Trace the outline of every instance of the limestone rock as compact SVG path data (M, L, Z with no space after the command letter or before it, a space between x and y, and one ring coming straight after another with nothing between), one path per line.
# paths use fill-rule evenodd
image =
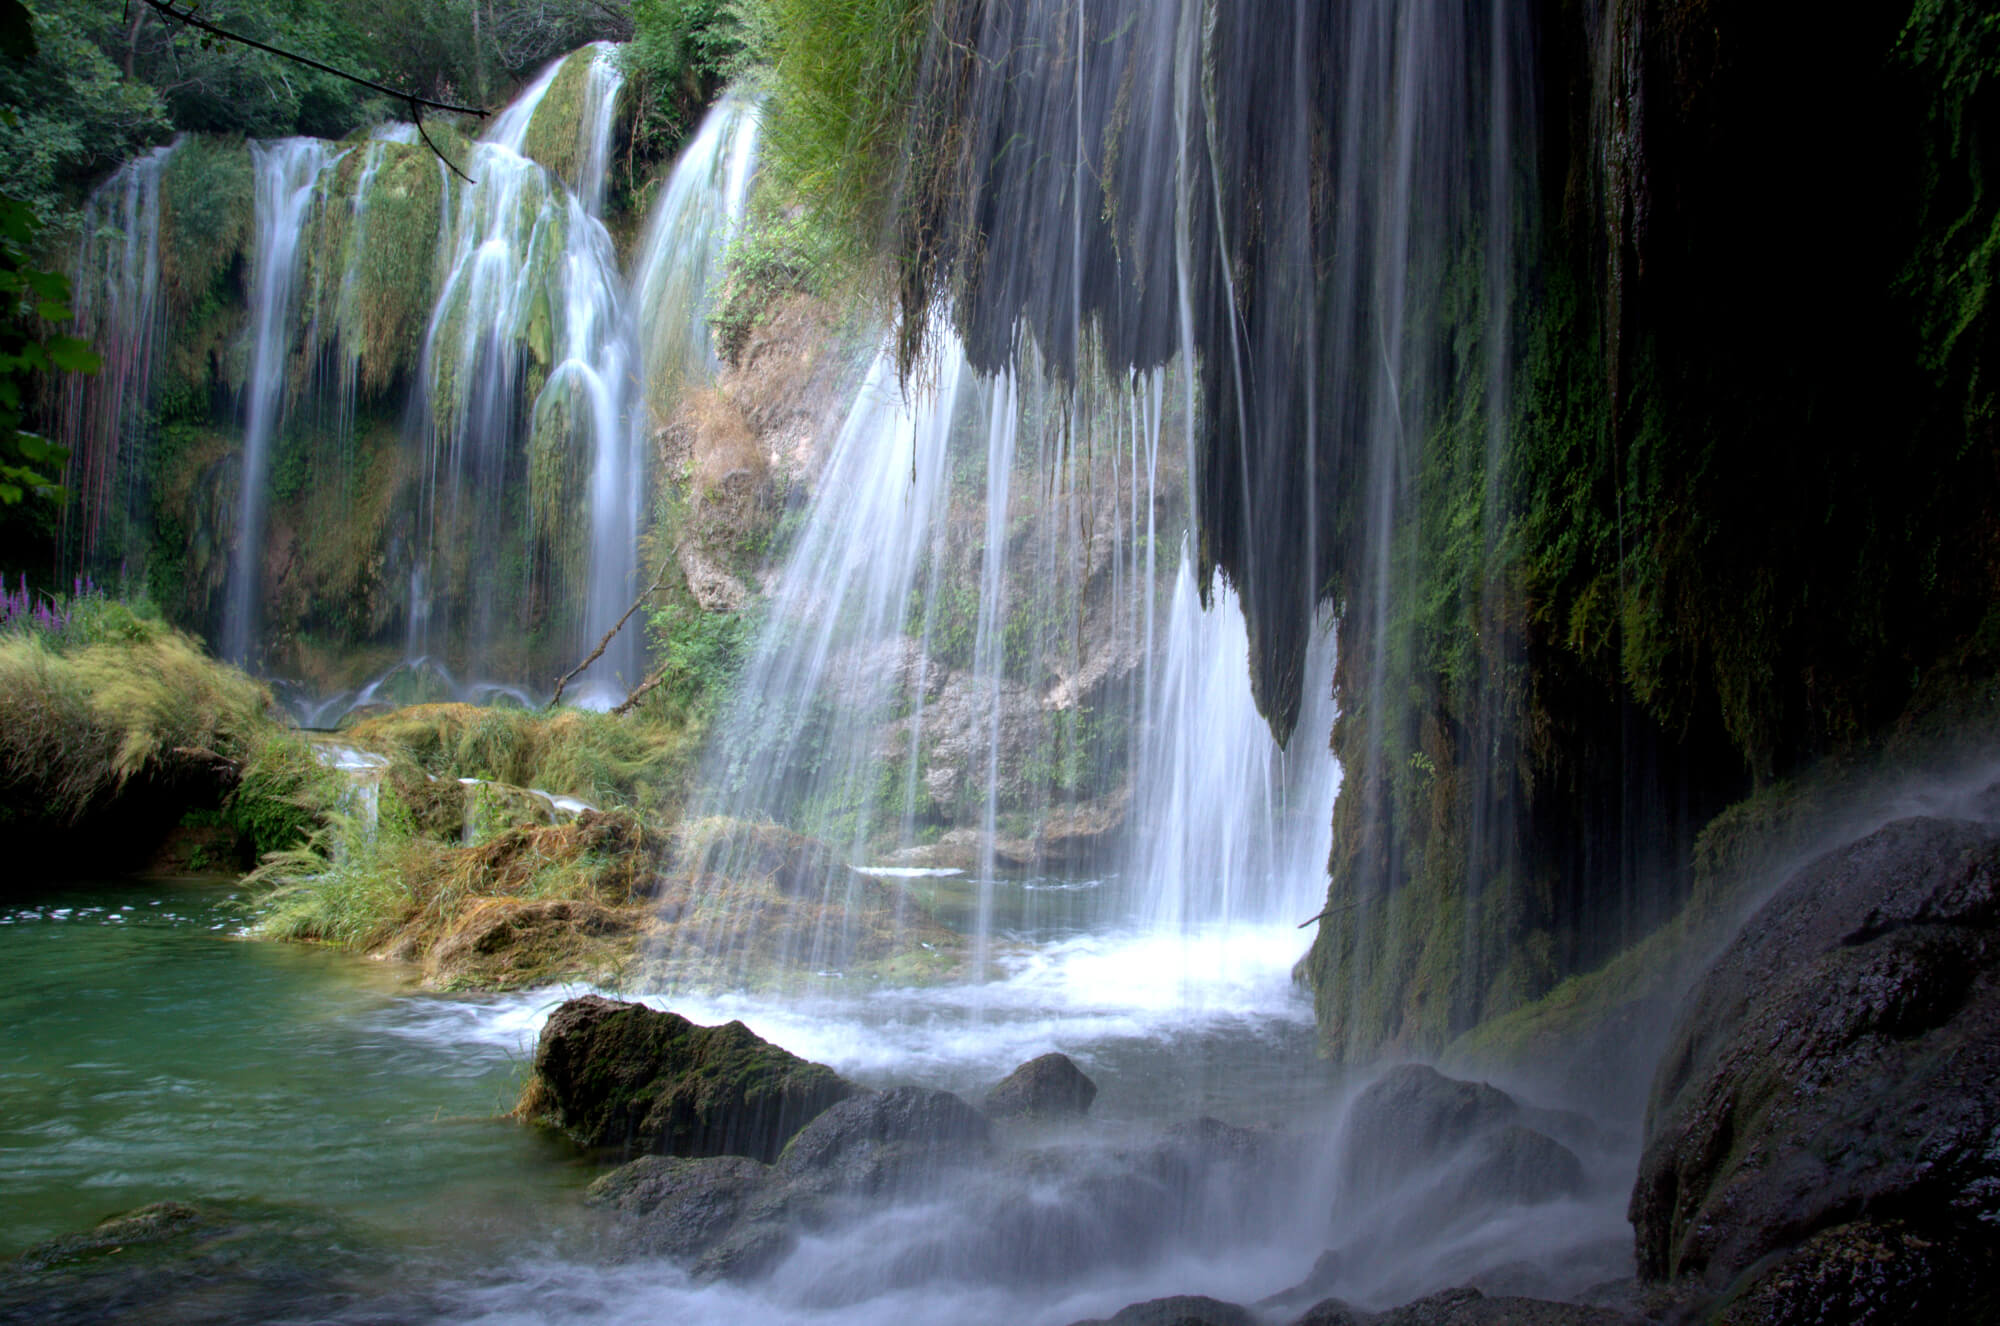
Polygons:
M1941 818L1900 820L1811 864L1782 886L1698 983L1656 1075L1648 1113L1648 1139L1630 1202L1640 1273L1648 1278L1695 1275L1718 1287L1754 1263L1865 1211L1899 1212L1925 1223L1915 1236L1947 1241L2000 1220L2000 870L2000 835L1990 826Z
M567 1001L551 1015L538 1042L534 1077L520 1107L523 1114L548 1120L583 1145L693 1156L732 1154L773 1161L791 1137L825 1110L861 1090L825 1066L805 1061L759 1038L740 1022L704 1028L679 1015L593 995Z
M995 1118L1080 1116L1087 1113L1097 1093L1097 1085L1064 1054L1052 1052L1025 1062L989 1091L984 1100L985 1113Z

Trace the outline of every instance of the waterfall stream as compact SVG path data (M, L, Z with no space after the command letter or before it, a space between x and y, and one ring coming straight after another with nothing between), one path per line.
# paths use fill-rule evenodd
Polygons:
M239 482L238 522L220 645L221 656L242 666L252 666L262 577L261 549L268 492L269 451L285 405L289 374L288 358L301 233L315 200L315 185L335 154L319 139L295 138L251 145L255 174L255 272L252 279L246 414Z

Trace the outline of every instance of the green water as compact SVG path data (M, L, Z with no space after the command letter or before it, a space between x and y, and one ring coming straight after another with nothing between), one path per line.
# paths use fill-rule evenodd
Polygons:
M331 1214L422 1259L448 1263L530 1238L545 1249L582 1219L574 1194L594 1173L567 1145L502 1119L526 1073L517 1045L423 1035L425 1025L471 1004L414 993L407 976L365 960L306 947L245 941L234 933L246 922L226 884L148 882L63 887L0 905L0 1258L142 1204L167 1199L276 1200Z

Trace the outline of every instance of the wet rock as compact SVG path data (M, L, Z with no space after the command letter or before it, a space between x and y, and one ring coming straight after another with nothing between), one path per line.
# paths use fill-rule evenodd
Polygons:
M1163 1298L1132 1304L1108 1318L1075 1323L1075 1326L1258 1326L1258 1318L1248 1310L1238 1305L1203 1296L1184 1295Z
M2000 1222L2000 877L2000 834L1982 823L1924 818L1898 821L1809 865L1778 891L1698 983L1656 1075L1648 1113L1648 1141L1629 1205L1640 1271L1645 1277L1698 1276L1719 1287L1760 1260L1851 1219L1856 1211L1899 1212L1914 1222L1909 1236L1934 1243L1991 1246L1990 1234L1967 1233Z
M952 1093L911 1086L844 1099L815 1118L792 1138L775 1165L781 1178L810 1180L816 1189L872 1195L925 1180L944 1168L983 1156L990 1145L990 1126L984 1116Z
M740 1022L705 1028L673 1013L593 996L568 1001L552 1014L539 1039L533 1076L518 1113L551 1123L583 1145L688 1156L739 1155L774 1161L789 1140L824 1111L861 1090L824 1066L805 1061L759 1038Z
M1573 1152L1544 1134L1514 1123L1479 1136L1467 1146L1447 1181L1447 1188L1459 1201L1470 1203L1532 1205L1580 1194L1586 1185L1582 1164Z
M1305 1278L1297 1284L1258 1301L1255 1306L1267 1315L1281 1315L1309 1305L1316 1311L1322 1304L1334 1302L1327 1296L1348 1268L1348 1261L1338 1250L1330 1249L1320 1254Z
M1314 1304L1292 1322L1290 1326L1362 1326L1370 1320L1369 1316L1337 1298L1325 1298Z
M1514 1126L1576 1137L1590 1133L1590 1121L1574 1114L1528 1107L1492 1085L1451 1079L1422 1064L1405 1064L1389 1071L1358 1096L1349 1111L1343 1173L1348 1188L1374 1194L1398 1185L1408 1175L1454 1157L1472 1145ZM1486 1164L1499 1158L1488 1154Z
M743 1216L749 1203L770 1181L770 1166L740 1155L690 1158L649 1155L633 1160L595 1181L586 1193L586 1204L614 1210L631 1218L646 1251L682 1259L694 1258L718 1245Z
M1064 1054L1052 1052L1025 1062L989 1091L984 1100L984 1111L993 1118L1081 1116L1087 1112L1097 1092L1096 1084Z
M1753 1269L1710 1319L1720 1326L1890 1326L1903 1323L1987 1323L2000 1317L1993 1252L1959 1239L1941 1240L1900 1221L1858 1221L1824 1230L1767 1266Z
M1607 1308L1515 1297L1488 1297L1475 1288L1461 1287L1434 1294L1374 1317L1372 1326L1635 1326L1641 1320Z

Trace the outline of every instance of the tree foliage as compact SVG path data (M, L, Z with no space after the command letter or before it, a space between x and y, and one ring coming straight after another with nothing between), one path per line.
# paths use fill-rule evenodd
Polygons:
M58 478L65 453L62 447L23 427L25 399L31 378L52 368L83 372L95 372L99 359L80 339L48 331L48 325L68 322L69 283L61 274L39 270L31 256L38 224L30 204L0 194L0 509L17 508L28 502L30 518L42 519L62 496Z

